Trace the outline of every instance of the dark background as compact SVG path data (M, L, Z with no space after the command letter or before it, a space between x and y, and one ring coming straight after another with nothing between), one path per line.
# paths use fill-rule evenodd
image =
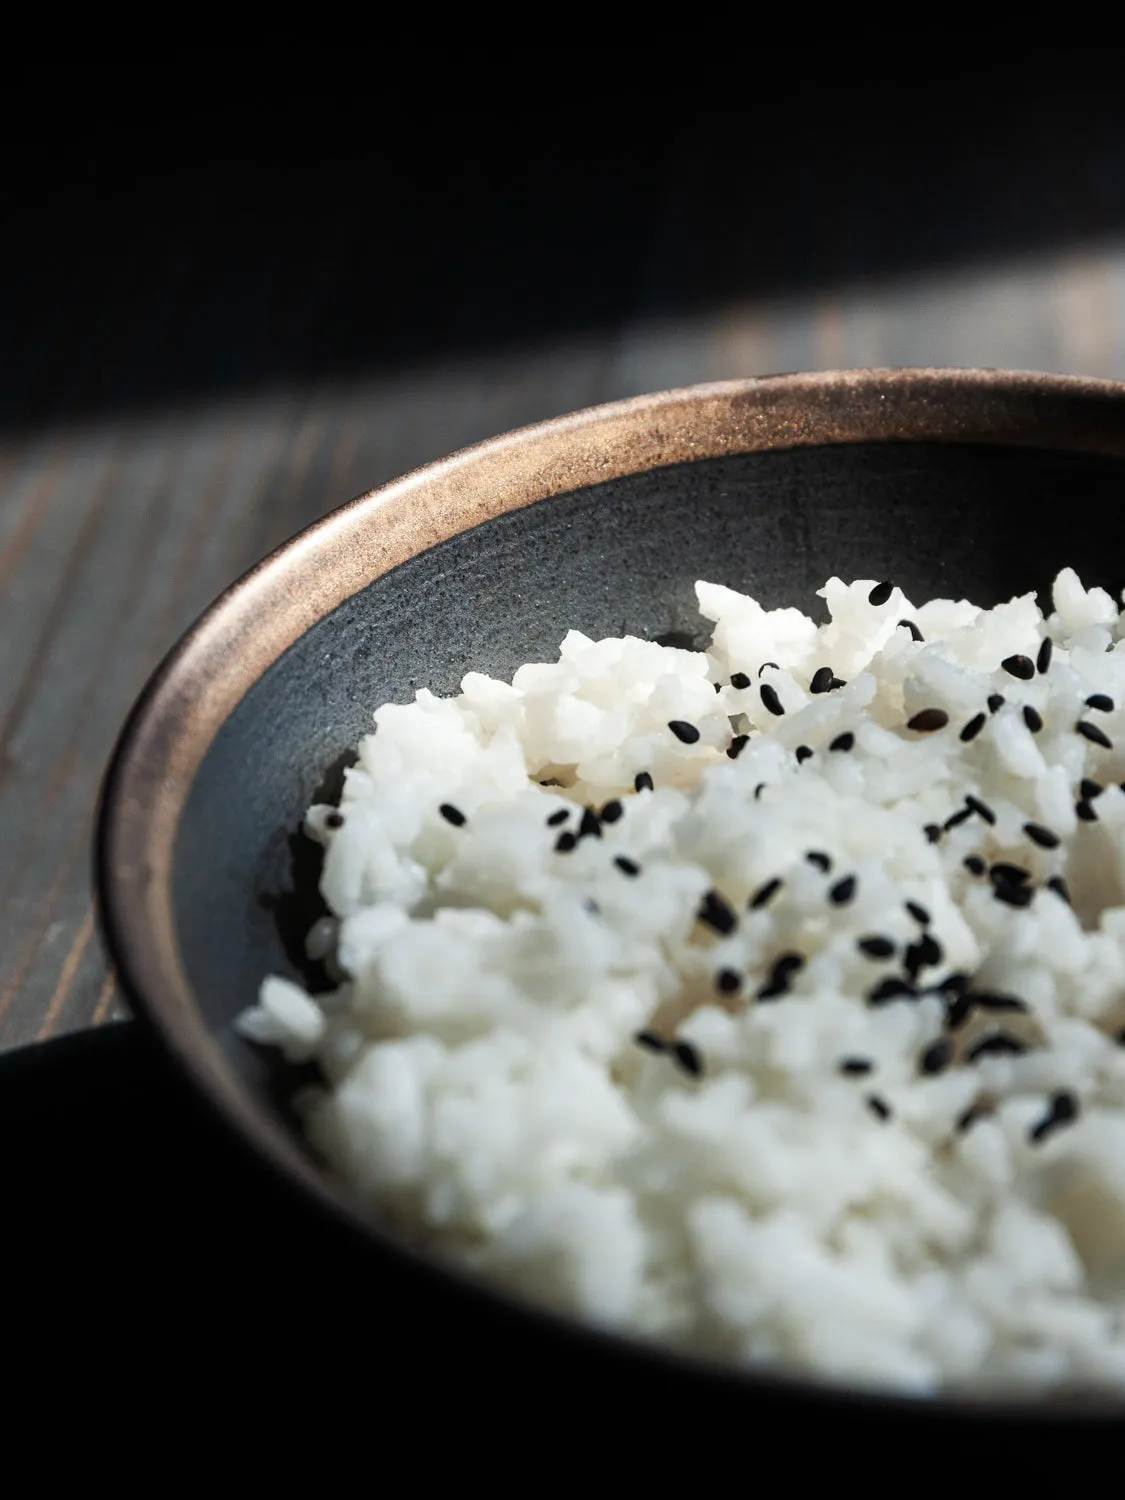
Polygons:
M452 356L618 327L642 315L688 315L730 303L827 290L1057 248L1117 231L1125 214L1124 126L1118 50L1021 50L973 61L891 49L882 65L869 57L765 48L750 52L741 82L677 91L659 78L606 85L622 65L589 59L583 94L538 110L525 95L486 113L468 106L498 92L493 76L451 98L427 79L414 92L394 83L395 59L384 60L378 82L338 52L309 67L235 61L174 69L64 68L20 78L4 100L8 221L0 264L0 321L6 329L0 416L9 427L325 377L424 367ZM745 98L741 111L700 109L708 93Z

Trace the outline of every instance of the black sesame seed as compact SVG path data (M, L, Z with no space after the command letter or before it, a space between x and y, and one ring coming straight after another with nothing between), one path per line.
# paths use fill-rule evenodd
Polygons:
M639 876L640 870L640 866L633 860L627 856L623 855L619 855L614 858L614 865L625 875L631 877Z
M634 779L634 790L639 793L644 790L652 791L654 788L653 778L649 772L644 771L637 774Z
M583 903L584 909L590 914L594 916L600 916L601 912L601 908L595 900L591 898L587 898Z
M948 818L943 825L943 830L947 832L951 831L969 819L972 815L972 810L967 807L963 807Z
M829 745L829 750L835 752L848 752L853 749L855 742L855 736L853 732L849 731L845 731L834 738Z
M748 734L741 734L734 737L726 752L727 757L733 760L736 760L748 742L749 738Z
M1025 884L1030 878L1029 872L1023 867L1008 862L998 861L993 864L990 869L990 878L995 882L1008 882L1018 884Z
M986 1108L978 1104L974 1103L962 1112L956 1122L956 1128L959 1133L964 1133L980 1118L989 1112Z
M1039 1143L1056 1129L1076 1119L1079 1111L1078 1102L1074 1094L1069 1091L1059 1091L1050 1098L1046 1115L1029 1130L1028 1137L1032 1143Z
M908 946L904 955L903 966L911 981L916 980L922 967L934 967L941 963L943 956L943 951L938 943L929 933L925 933L919 940Z
M1098 815L1093 805L1088 800L1082 799L1075 804L1075 811L1077 818L1081 821L1092 822L1098 820Z
M1105 694L1097 693L1088 697L1085 701L1086 706L1099 711L1106 712L1114 712L1114 700Z
M841 1073L850 1076L864 1076L870 1074L874 1069L874 1064L870 1059L859 1057L848 1057L841 1060L838 1066Z
M454 827L464 826L466 820L465 814L452 804L444 803L439 806L440 815Z
M585 807L578 829L578 837L595 837L600 839L602 837L601 822L596 811L590 807Z
M936 987L936 991L944 995L952 994L957 995L963 994L967 989L971 980L971 976L961 971L954 971L945 977Z
M924 826L923 831L928 842L935 845L940 840L942 832L940 825L931 823Z
M784 715L785 710L774 687L768 684L762 684L759 689L760 697L763 704L770 713L776 716Z
M1056 1122L1062 1123L1071 1121L1077 1117L1079 1110L1077 1098L1069 1091L1059 1091L1053 1097L1051 1103Z
M756 910L765 906L782 886L782 880L778 878L773 878L760 887L756 893L752 896L748 904L750 909Z
M1028 838L1038 846L1045 849L1053 849L1058 847L1060 843L1060 837L1052 831L1036 823L1029 822L1024 824L1024 831Z
M789 992L790 978L804 966L805 960L801 954L789 953L777 958L771 970L769 980L757 992L757 1000L773 1000Z
M1097 781L1091 778L1083 778L1080 783L1080 794L1083 799L1092 800L1103 794L1104 789L1103 785Z
M849 903L854 897L857 886L857 878L853 875L848 875L833 884L830 888L828 893L830 901L836 905L843 905Z
M343 815L339 812L333 811L328 814L325 819L325 827L332 829L338 829L344 825L345 820Z
M1118 1046L1125 1046L1125 1029L1122 1029L1116 1035L1115 1040Z
M898 621L898 627L908 629L914 642L923 642L924 638L919 628L914 622L905 619Z
M780 670L779 664L771 661L763 662L758 670L758 676L760 679L765 670L770 669Z
M1062 876L1054 875L1047 882L1047 887L1068 904L1070 903L1070 897L1068 888L1065 881Z
M903 960L903 969L912 983L916 981L924 960L922 945L919 941L909 945L905 952Z
M881 1121L887 1121L891 1116L891 1107L878 1095L869 1095L865 1101L870 1111Z
M751 684L751 678L745 673L741 672L737 672L732 674L730 681L732 687L741 690L748 688Z
M919 1063L920 1070L923 1074L932 1075L942 1072L949 1064L953 1056L954 1048L952 1042L947 1038L940 1038L928 1046L922 1054Z
M702 1058L694 1045L687 1040L679 1040L674 1044L673 1053L676 1061L685 1073L692 1078L701 1077L703 1070Z
M835 690L843 688L847 685L846 681L834 676L831 681L830 686L830 690Z
M558 826L565 822L570 815L570 810L566 808L561 808L548 816L546 820L547 825L554 827Z
M1025 705L1022 710L1022 715L1027 728L1033 733L1039 733L1043 727L1043 718L1032 705Z
M907 723L907 728L915 732L926 733L937 731L945 727L950 722L947 712L939 708L930 708L921 711L913 716Z
M634 1035L634 1042L647 1050L658 1053L666 1051L668 1046L667 1042L651 1030L642 1030Z
M868 1002L872 1005L881 1005L900 998L917 998L916 991L912 985L903 979L891 976L883 980L868 993Z
M833 681L833 674L831 668L824 666L815 671L810 682L810 692L815 695L823 694L831 689Z
M985 713L979 713L967 722L961 731L959 737L961 741L967 743L972 741L981 731L987 721Z
M857 940L857 948L868 957L879 959L891 957L895 951L895 945L892 940L880 935L871 935Z
M905 904L905 908L910 915L920 924L924 926L930 925L931 917L929 911L919 903L908 899Z
M790 952L780 956L775 962L771 971L771 978L775 980L781 978L788 978L799 971L805 966L806 960L802 953Z
M795 755L799 764L803 763L812 757L814 753L811 747L805 745L801 745L796 748Z
M1018 997L987 992L976 992L973 996L973 1001L977 1008L990 1013L1028 1013L1027 1003Z
M996 815L990 807L972 794L965 797L965 804L989 826L994 826L996 822Z
M687 745L695 744L700 738L700 731L695 725L683 720L668 721L668 727L678 740Z
M697 919L722 935L727 935L734 929L737 923L736 913L718 892L710 890L703 898L697 913Z
M1075 730L1090 742L1108 750L1113 748L1112 742L1106 734L1097 726L1088 721L1080 720L1075 725Z
M1021 654L1015 654L1001 661L1001 667L1012 676L1022 680L1029 680L1034 676L1035 668L1030 658Z
M986 865L984 860L976 855L971 855L966 857L963 863L965 868L973 875L979 877L985 873Z
M868 600L871 605L879 607L887 603L891 597L894 587L893 582L888 580L876 584L869 592Z
M569 831L565 831L559 835L554 847L556 852L564 853L569 852L575 848L577 843L577 839L573 833Z
M964 991L947 1003L946 1016L946 1024L950 1030L957 1030L966 1022L974 1007L974 997L970 994Z
M990 713L995 714L1005 703L1005 698L1000 693L994 693L987 698L987 705Z
M716 694L721 693L722 689L722 684L717 681L713 684Z
M969 1062L974 1062L982 1057L1006 1055L1010 1056L1021 1055L1028 1050L1026 1043L1009 1033L1002 1031L995 1031L984 1037L971 1047L966 1055Z
M1036 661L1036 669L1040 674L1044 674L1048 671L1052 657L1053 645L1052 639L1048 636L1043 639L1038 650Z
M1017 908L1025 908L1031 904L1034 892L1030 886L1022 885L997 884L994 888L994 895L996 899L1004 903Z
M767 783L760 783L755 787L754 796L754 800L756 801L760 799L761 794L766 787Z
M743 982L742 975L736 970L729 968L723 968L718 971L715 977L715 987L720 993L729 994L737 993Z
M600 818L603 823L612 824L619 820L623 814L623 806L619 800L614 799L607 802L600 811Z
M818 868L824 873L828 873L831 869L832 863L830 856L823 851L808 851L805 856L806 861Z
M943 961L944 953L940 944L929 931L923 933L916 946L921 949L923 966L935 967Z

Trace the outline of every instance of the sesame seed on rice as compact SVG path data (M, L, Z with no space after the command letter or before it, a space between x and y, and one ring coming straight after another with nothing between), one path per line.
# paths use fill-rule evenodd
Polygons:
M907 724L907 728L916 732L929 733L942 729L949 723L949 717L945 710L938 708L928 708L912 716Z
M698 742L700 738L700 729L695 725L685 720L670 720L668 724L668 728L678 740L687 745L692 745Z
M1030 658L1022 654L1015 654L1004 659L1001 663L1003 670L1019 680L1030 680L1035 674L1035 666Z
M751 909L760 909L768 903L782 886L782 881L780 877L773 877L762 885L751 897L748 904Z
M1108 750L1113 748L1112 742L1100 727L1088 721L1080 720L1075 725L1076 731L1090 742Z
M293 1102L314 1154L371 1210L485 1279L599 1327L723 1361L735 1350L782 1374L929 1394L1046 1398L1077 1391L1125 1396L1125 1332L1106 1276L1125 1211L1118 1136L1125 1138L1125 958L1115 705L1125 692L1125 610L1064 569L1047 610L1029 593L988 610L957 600L909 600L892 584L826 582L824 622L705 583L697 595L714 633L703 649L660 645L641 634L598 641L570 631L555 660L519 667L510 685L469 671L457 696L381 706L335 807L313 806L304 831L323 846L324 916L307 941L335 988L313 995L288 979L268 978L237 1030L319 1078Z

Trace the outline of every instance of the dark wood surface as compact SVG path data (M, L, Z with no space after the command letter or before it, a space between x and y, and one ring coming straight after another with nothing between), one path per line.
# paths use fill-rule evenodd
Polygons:
M501 430L607 399L709 379L816 367L919 364L1007 366L1125 377L1125 122L1112 94L1070 77L1065 94L1044 99L1044 74L1031 72L963 91L958 130L948 130L948 79L906 95L898 85L855 99L824 93L801 135L742 116L699 116L616 140L539 124L519 150L484 127L450 156L318 155L280 167L251 141L239 160L192 156L120 179L111 136L94 164L49 190L29 177L22 235L4 251L1 309L11 330L0 387L0 1049L105 1022L124 1012L99 946L89 878L91 822L100 778L118 726L159 658L226 583L287 537L345 499L418 464Z

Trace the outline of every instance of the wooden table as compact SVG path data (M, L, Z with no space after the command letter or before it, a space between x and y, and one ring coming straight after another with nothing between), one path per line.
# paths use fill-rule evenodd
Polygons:
M951 136L948 93L877 91L861 105L826 92L800 132L786 116L706 116L640 131L627 143L542 126L520 150L481 131L459 156L201 163L188 159L109 193L97 174L52 193L29 189L28 216L0 288L10 338L0 393L0 1049L111 1020L124 1012L98 943L88 870L91 823L100 776L122 717L160 657L217 592L267 551L340 501L424 461L512 426L625 395L716 378L816 367L919 364L1011 366L1125 377L1125 119L1108 97L1072 78L1065 110L1026 75L1013 76L960 104Z

